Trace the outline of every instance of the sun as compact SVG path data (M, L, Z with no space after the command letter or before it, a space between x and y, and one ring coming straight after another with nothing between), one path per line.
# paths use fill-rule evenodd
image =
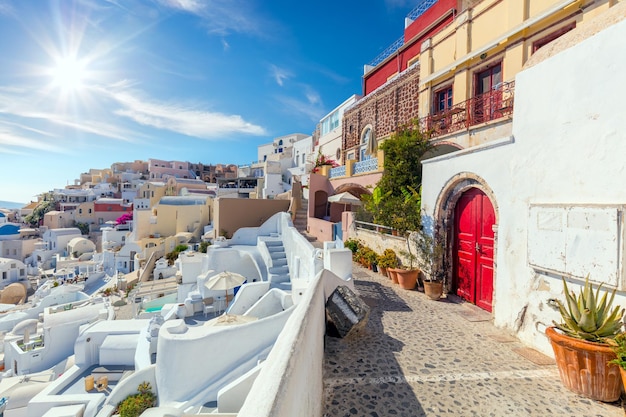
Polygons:
M80 90L83 85L83 82L85 78L86 70L84 63L72 57L58 59L55 66L50 71L50 76L51 74L53 84L65 91L75 91Z

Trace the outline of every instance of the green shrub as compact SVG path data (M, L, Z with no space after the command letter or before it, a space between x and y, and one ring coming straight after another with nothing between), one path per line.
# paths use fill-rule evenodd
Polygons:
M361 244L358 240L354 239L347 239L344 243L344 247L350 249L353 254L354 255L357 251L361 245Z
M130 395L118 404L114 414L118 414L122 417L138 417L146 410L157 405L157 396L151 391L151 387L148 382L144 382L138 385L138 393Z
M398 264L398 259L396 254L393 249L385 249L382 255L378 256L378 266L386 268L397 268Z

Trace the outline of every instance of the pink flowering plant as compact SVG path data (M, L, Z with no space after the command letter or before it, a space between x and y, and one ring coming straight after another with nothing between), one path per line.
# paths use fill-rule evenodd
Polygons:
M330 166L333 168L340 166L338 162L333 159L325 156L321 153L321 150L319 150L318 153L315 163L314 167L312 170L313 174L318 172L320 167L323 166Z

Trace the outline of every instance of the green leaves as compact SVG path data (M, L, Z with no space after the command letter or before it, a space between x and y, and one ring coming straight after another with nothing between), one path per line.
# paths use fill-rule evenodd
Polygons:
M556 327L570 336L591 341L600 341L605 338L615 337L622 330L622 318L625 311L618 306L611 309L616 290L614 288L608 300L606 291L600 298L601 283L594 293L592 286L587 275L585 285L578 296L569 291L565 278L563 281L566 300L566 307L561 301L556 300L557 305L563 321L562 323L555 323Z

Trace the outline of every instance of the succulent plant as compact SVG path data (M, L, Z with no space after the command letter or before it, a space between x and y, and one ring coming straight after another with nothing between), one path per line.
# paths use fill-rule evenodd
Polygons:
M611 309L615 294L615 288L611 293L607 301L607 291L600 297L601 283L598 287L595 294L587 276L585 282L585 286L577 297L573 292L569 292L565 279L563 280L567 309L560 300L553 300L559 309L563 322L559 323L554 322L555 326L569 336L589 341L600 342L607 338L613 338L621 332L624 310L619 306Z

